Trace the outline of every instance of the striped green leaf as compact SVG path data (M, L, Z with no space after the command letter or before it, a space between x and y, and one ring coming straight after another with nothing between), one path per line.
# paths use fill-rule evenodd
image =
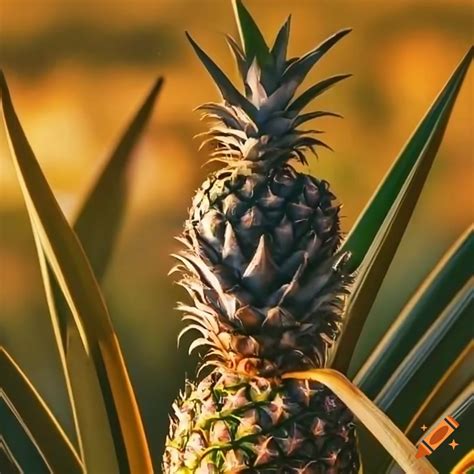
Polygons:
M86 255L76 235L69 225L53 195L21 127L13 107L5 78L1 75L1 84L3 115L15 166L32 226L40 244L66 299L79 332L80 339L97 372L105 402L110 426L114 437L115 449L121 469L147 473L152 471L146 439L135 398L117 339L98 284Z
M472 60L472 47L459 65L424 118L419 125L372 198L352 230L343 246L343 251L349 251L352 255L349 264L349 271L359 271L353 293L348 304L346 326L340 339L333 366L344 373L348 371L351 360L367 317L409 222L443 137L455 101Z
M83 473L83 467L79 456L68 438L44 401L23 372L4 348L0 346L0 371L1 377L0 400L0 439L4 444L3 450L5 454L0 456L6 462L8 452L10 460L16 461L24 472L51 472ZM10 472L5 469L0 472Z
M429 329L441 312L449 303L469 279L472 273L472 262L474 258L474 234L472 229L468 229L443 257L423 283L410 299L400 314L355 377L354 382L371 398L375 398L388 379L419 340Z
M470 343L471 339L474 310L472 283L468 282L466 284L433 323L429 329L414 347L400 365L393 373L374 401L401 429L405 431L411 420L436 388L438 383L455 363L458 358L466 349ZM370 461L377 463L371 468L383 473L391 461L381 451Z

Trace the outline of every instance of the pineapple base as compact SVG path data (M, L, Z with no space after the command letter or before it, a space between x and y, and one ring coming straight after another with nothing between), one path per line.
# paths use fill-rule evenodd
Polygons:
M218 368L196 385L188 382L186 388L174 405L174 413L166 446L163 469L166 474L262 473L351 474L359 472L360 463L352 414L338 398L321 384L304 381L273 379L237 373Z

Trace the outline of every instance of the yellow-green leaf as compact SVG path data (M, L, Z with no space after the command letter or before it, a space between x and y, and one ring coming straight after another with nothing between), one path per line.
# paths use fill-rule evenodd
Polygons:
M2 73L1 84L3 114L15 166L31 222L39 238L42 247L63 292L78 328L81 340L87 353L92 359L97 370L104 397L108 397L106 404L109 420L113 430L116 453L120 461L127 461L123 469L144 473L152 472L152 468L145 435L138 408L121 352L117 338L113 330L110 318L97 282L83 249L76 235L70 227L53 194L28 143L14 110L6 82Z
M18 414L17 420L24 433L31 437L32 442L38 449L47 464L53 472L63 473L83 473L83 467L81 461L72 444L44 401L26 376L3 347L0 347L0 370L1 378L0 403L5 402L9 408ZM6 434L6 422L3 418L1 434ZM35 453L30 453L31 459L34 460ZM13 451L15 446L11 442Z
M43 280L54 331L63 368L82 458L87 470L91 472L116 472L118 468L111 430L104 401L110 391L109 386L103 396L101 390L95 367L83 350L77 344L78 332L67 304L51 269L44 263L42 267ZM73 228L79 238L89 260L97 280L101 280L109 263L126 207L130 181L130 167L136 146L151 116L156 99L163 81L160 77L155 83L119 140L117 145L91 188L78 212ZM40 263L44 260L41 244L37 245ZM87 386L83 381L88 379Z
M405 472L413 474L429 474L437 472L426 459L416 459L416 449L413 445L389 418L353 384L342 374L332 369L315 369L301 372L293 372L282 375L284 379L291 378L314 381L325 385L342 401L382 445Z

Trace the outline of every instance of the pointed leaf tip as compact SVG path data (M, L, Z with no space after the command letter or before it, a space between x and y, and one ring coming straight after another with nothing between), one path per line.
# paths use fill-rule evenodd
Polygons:
M302 83L306 76L316 63L338 42L349 33L352 31L352 28L346 28L338 31L326 39L316 47L293 62L286 68L281 79L281 82L292 82L295 84L295 88Z
M472 59L472 47L455 70L405 146L354 226L343 245L343 250L351 251L352 255L347 271L356 271L359 267L358 282L350 299L347 312L347 324L340 339L333 366L342 372L347 372L366 320L409 222L441 143L451 112Z
M240 106L252 120L256 115L256 109L236 88L214 61L204 52L187 31L185 31L186 36L198 57L218 87L224 100L232 104Z
M254 57L256 58L260 66L272 65L272 58L269 49L261 32L253 18L241 0L233 0L233 6L236 20L243 47L246 55L247 62L250 63Z

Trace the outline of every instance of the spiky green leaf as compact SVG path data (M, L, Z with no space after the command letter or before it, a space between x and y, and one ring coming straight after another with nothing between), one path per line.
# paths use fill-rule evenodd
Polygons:
M343 80L352 76L352 74L339 74L341 75L336 75L323 80L312 86L292 102L288 107L288 111L298 113L316 97L320 95L337 83Z
M315 48L290 64L285 71L281 79L281 83L289 83L293 84L294 89L303 82L306 76L312 68L324 55L327 52L340 40L348 34L351 30L350 28L346 28L335 33L325 40Z
M462 60L441 92L420 123L367 205L344 243L344 250L352 253L349 269L354 271L359 267L367 254L391 209L396 201L414 168L422 158L436 153L457 96L472 60L473 48L471 48Z
M286 62L288 46L290 32L291 22L291 14L282 26L277 35L273 46L271 50L271 53L274 59L277 75L282 75Z
M347 312L347 322L339 343L334 362L334 367L346 374L366 320L413 212L440 144L456 99L472 59L472 47L461 62L394 164L357 222L343 246L343 251L350 251L353 256L349 262L348 271L360 270Z
M243 47L245 52L247 64L250 64L255 57L262 68L266 66L271 66L273 62L269 49L262 34L254 20L244 5L241 0L233 0L233 5L236 19Z
M231 104L240 106L247 114L250 118L254 118L256 115L256 109L235 87L227 77L211 58L205 53L186 31L186 35L197 55L215 82L224 100Z

